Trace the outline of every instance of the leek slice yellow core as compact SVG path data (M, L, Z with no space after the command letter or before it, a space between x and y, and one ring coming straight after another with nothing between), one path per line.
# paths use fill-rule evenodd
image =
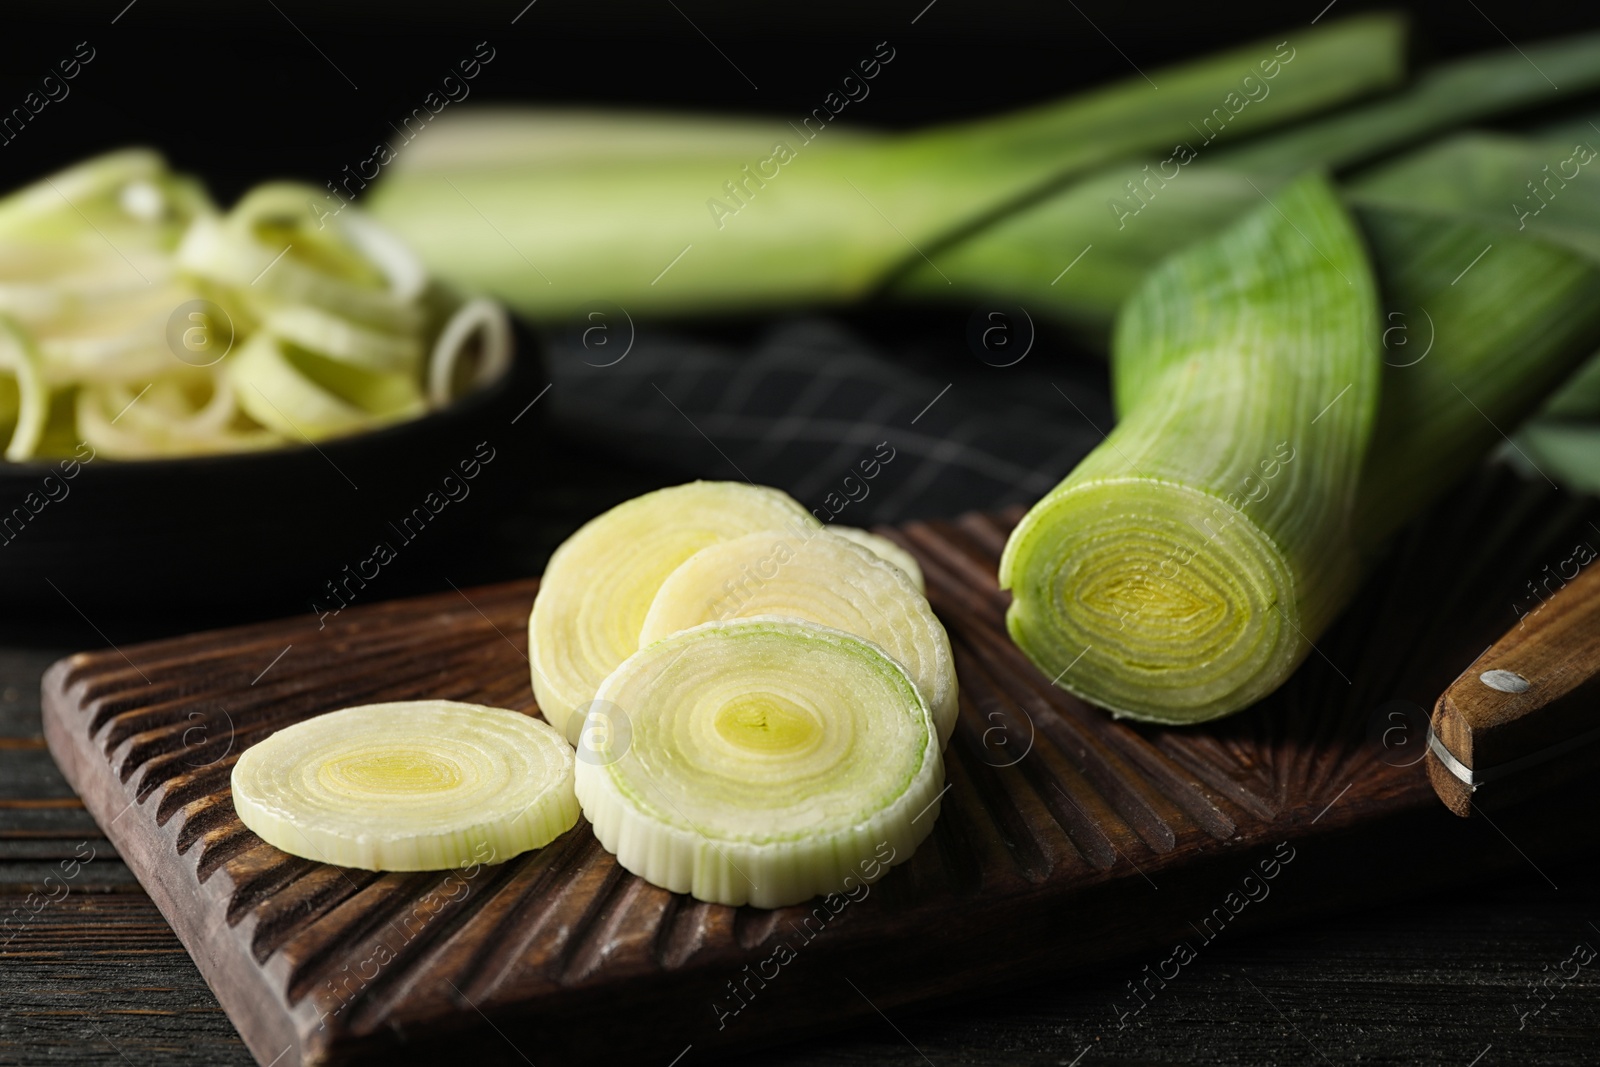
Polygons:
M1017 645L1063 686L1115 711L1155 721L1190 722L1251 703L1273 690L1301 656L1298 611L1289 559L1249 518L1203 492L1173 483L1129 478L1088 481L1042 500L1012 535L1006 571L1014 597L1007 624Z
M699 481L649 493L614 507L583 526L552 554L530 617L529 640L532 686L543 716L571 741L603 679L637 649L645 617L663 581L685 560L709 545L765 530L789 530L794 537L808 537L821 525L799 504L782 491L740 483Z
M606 717L605 731L586 729L575 782L579 800L599 840L625 868L656 885L710 902L775 908L871 881L913 852L935 823L944 775L937 733L922 697L903 669L877 647L842 631L789 619L762 618L704 625L672 635L637 652L616 669L600 688L590 720Z
M365 705L328 713L281 730L242 754L232 773L233 802L242 822L269 844L302 858L370 870L406 871L454 868L473 863L496 863L549 843L577 823L579 809L574 791L574 755L563 739L548 725L518 712L450 701L432 700Z
M929 706L943 747L954 728L958 709L957 681L949 638L928 603L906 573L871 550L825 529L803 536L780 532L758 533L709 546L688 559L661 584L638 637L641 646L702 623L760 616L784 616L817 623L860 636L879 646L909 674Z

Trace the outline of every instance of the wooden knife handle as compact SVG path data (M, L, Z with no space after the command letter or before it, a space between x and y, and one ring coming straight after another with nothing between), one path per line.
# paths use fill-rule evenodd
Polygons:
M1600 763L1600 580L1600 564L1585 544L1557 568L1547 568L1542 576L1546 584L1519 622L1467 668L1441 695L1433 712L1428 767L1431 782L1446 806L1459 815L1469 815L1476 790L1484 790L1475 802L1507 803L1537 793ZM1575 564L1581 569L1570 579L1558 572Z

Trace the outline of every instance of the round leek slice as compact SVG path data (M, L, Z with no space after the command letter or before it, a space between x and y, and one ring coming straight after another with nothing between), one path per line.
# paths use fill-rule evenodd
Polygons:
M409 376L401 374L374 374L326 360L313 364L316 355L291 348L269 333L261 330L245 343L233 359L232 378L239 407L257 422L291 441L313 440L353 433L420 414L424 408L419 388ZM345 387L337 390L330 378L338 366L348 373L337 383ZM311 376L306 369L314 364L324 373L320 379Z
M582 722L583 712L608 674L639 647L639 634L660 584L684 561L706 546L763 530L791 529L800 535L820 527L816 519L788 495L777 490L732 482L699 481L649 493L621 504L585 524L555 551L548 563L529 621L529 648L533 690L545 718L571 740Z
M4 453L5 460L15 462L31 458L39 447L50 405L49 391L41 372L39 355L31 339L5 317L0 317L0 369L14 374L19 396L19 406L15 424Z
M706 622L761 616L783 616L814 622L865 638L877 645L907 671L928 704L943 747L954 728L958 709L957 680L948 636L926 600L904 571L862 546L824 529L807 538L780 531L754 534L706 547L678 567L660 586L638 637L641 646Z
M296 245L294 233L276 236L278 228L256 225L255 205L243 201L226 219L200 218L188 229L176 253L177 266L195 276L231 287L258 306L310 305L377 328L398 331L419 329L423 313L412 303L398 298L387 277L373 268L365 275L351 264L356 254L344 249L336 259L335 245L321 238ZM282 240L275 248L266 239Z
M263 840L292 855L342 866L391 871L437 870L477 863L497 863L549 843L577 823L579 811L573 788L573 750L547 725L518 712L444 700L427 700L366 705L328 713L283 729L242 753L232 773L232 799L242 821Z
M831 525L827 528L833 533L865 547L881 558L903 570L919 591L925 592L926 586L924 574L915 557L896 543L888 538L857 527Z
M503 306L491 300L479 298L467 302L455 312L442 329L431 353L427 370L427 387L430 402L441 406L476 386L494 381L510 367L512 345L511 326Z
M143 392L115 383L85 383L78 391L74 404L76 430L98 453L117 458L141 458L249 451L281 446L284 438L268 430L234 426L237 406L233 388L224 377L198 372L194 377L211 382L212 394L198 406L190 394L194 383L168 379L155 381Z
M420 362L423 348L420 338L414 335L396 334L363 326L327 311L308 305L293 305L269 310L262 321L263 328L277 337L310 351L375 372L397 372L414 370Z
M576 775L577 796L598 838L624 868L663 888L722 904L779 907L872 881L914 852L937 818L944 773L936 730L921 695L904 671L877 647L841 631L785 618L705 624L648 646L627 659L602 684L590 722L605 718L605 730L586 728Z

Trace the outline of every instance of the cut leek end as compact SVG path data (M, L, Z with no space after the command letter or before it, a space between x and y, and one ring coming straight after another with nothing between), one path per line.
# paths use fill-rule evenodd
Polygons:
M617 856L620 865L655 885L713 903L779 907L829 893L849 893L910 856L936 822L944 774L937 733L925 703L906 673L877 647L841 631L788 619L764 618L705 624L673 635L637 652L608 677L595 702L607 706L606 743L578 763L577 795L602 845Z
M239 818L264 841L292 855L347 867L389 871L435 870L497 863L549 843L575 825L580 814L574 790L574 755L552 728L518 712L450 701L432 700L368 705L329 713L282 730L244 752L232 772L232 796Z
M1049 496L1031 510L1009 539L1002 561L1001 581L1014 592L1006 623L1014 641L1055 684L1118 715L1171 724L1197 723L1239 711L1269 693L1306 652L1296 626L1291 571L1280 550L1247 516L1213 496L1170 482L1131 478L1089 482Z

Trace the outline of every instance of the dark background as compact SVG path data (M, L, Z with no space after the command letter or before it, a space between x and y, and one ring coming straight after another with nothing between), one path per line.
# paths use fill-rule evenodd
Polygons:
M83 40L98 52L62 103L49 105L14 143L0 147L0 186L9 187L97 151L128 144L158 145L178 167L203 175L225 201L253 182L287 175L320 184L360 158L481 40L496 49L496 59L472 85L472 99L710 109L783 115L809 111L837 78L881 39L897 48L894 75L844 118L895 126L971 116L1045 99L1154 66L1309 24L1328 1L1206 3L994 0L938 0L911 25L928 0L825 0L781 5L745 0L535 0L428 2L250 0L218 5L194 0L111 0L107 2L8 6L0 49L0 108L8 109ZM1419 60L1503 46L1600 25L1591 5L1555 0L1438 0L1400 4L1337 0L1324 21L1367 10L1404 8L1414 13L1414 53Z
M887 39L898 51L893 72L846 119L897 126L975 115L1055 97L1076 88L1310 23L1326 0L1303 3L1026 3L1021 0L918 0L867 4L833 0L777 6L750 0L557 0L432 3L116 0L109 2L8 6L0 34L0 113L7 112L85 40L96 57L0 154L0 188L10 188L96 152L133 143L159 146L177 167L203 176L224 202L261 179L293 176L319 185L367 152L482 40L497 54L472 87L472 100L607 104L784 114L804 112L874 43ZM1449 900L1421 902L1219 947L1169 1005L1090 1052L1082 1062L1600 1063L1600 983L1587 973L1524 1030L1512 1006L1582 938L1600 945L1600 870L1592 865L1526 875ZM0 1062L246 1062L244 1053L169 931L147 916L124 934L64 932L47 946L61 965L25 972L0 955ZM1121 970L917 1016L786 1053L783 1063L1077 1063L1125 977ZM521 554L485 554L452 572L461 584L531 572L558 538L606 504L678 477L626 448L572 444L556 428L543 443L549 460L528 475L501 527L525 546ZM1600 24L1591 4L1456 0L1398 5L1339 0L1322 18L1402 5L1414 13L1413 51L1419 61L1519 43ZM24 645L60 651L193 628L198 617L147 604L134 619L8 617L0 624L10 657L3 709L25 717L33 674L49 657ZM922 358L967 367L966 311L845 315L851 326L877 342L914 333ZM27 848L0 839L0 897L27 881ZM441 572L421 565L397 576L385 595L444 586ZM1061 338L1048 338L1040 358L1065 363L1091 363ZM262 606L239 604L230 616L262 615Z

